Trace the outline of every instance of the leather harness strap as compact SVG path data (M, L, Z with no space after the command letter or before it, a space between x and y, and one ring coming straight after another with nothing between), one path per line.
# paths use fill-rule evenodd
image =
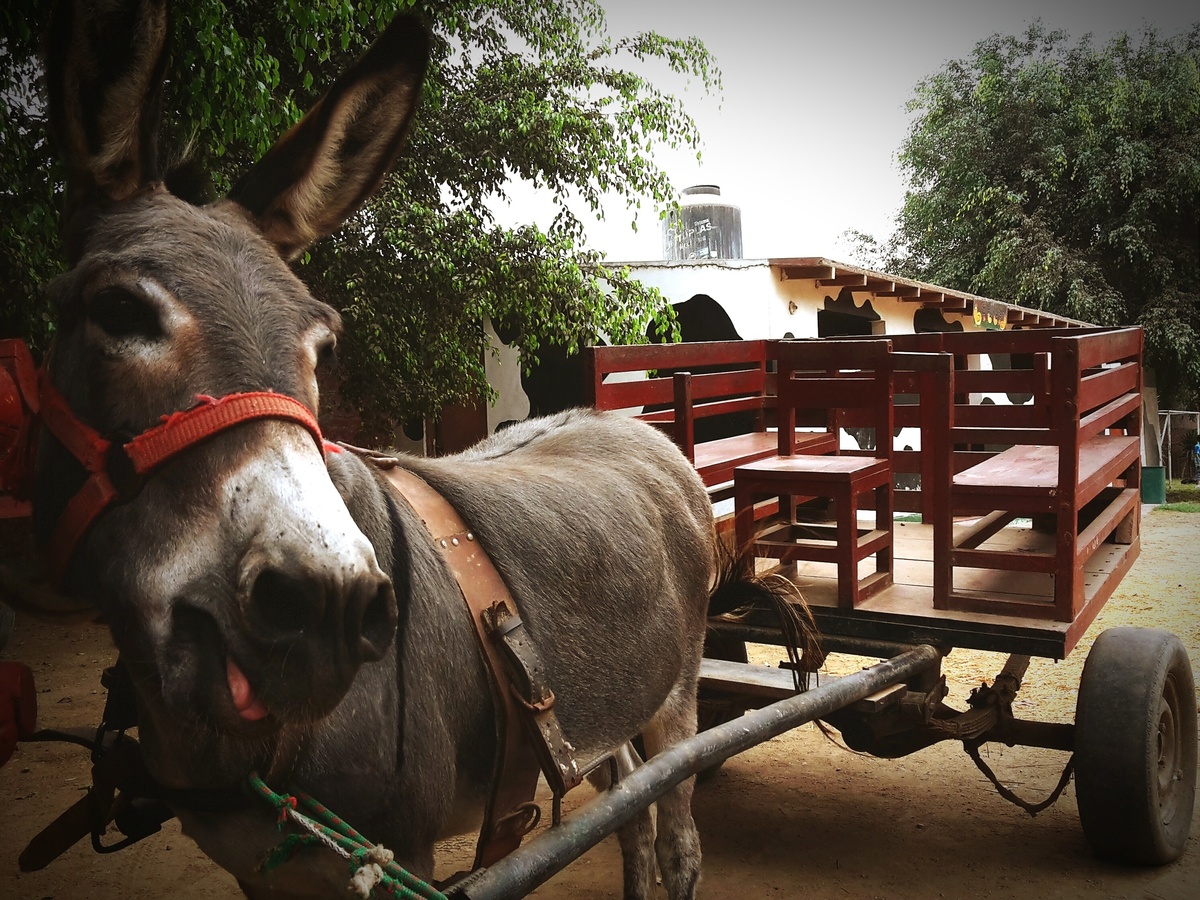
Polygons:
M533 802L541 767L539 760L544 756L528 729L521 724L527 717L510 685L509 670L491 630L492 623L519 621L513 599L500 575L475 536L453 507L424 480L399 466L396 459L369 454L369 458L423 521L437 550L443 555L460 588L488 663L497 713L498 748L493 791L489 800L476 851L475 868L490 866L517 848L524 836L540 821L540 808Z

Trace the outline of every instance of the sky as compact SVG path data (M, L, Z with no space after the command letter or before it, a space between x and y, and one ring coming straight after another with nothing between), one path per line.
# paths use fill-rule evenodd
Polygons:
M1019 34L1037 17L1048 27L1065 29L1073 43L1089 31L1098 45L1122 30L1137 33L1150 24L1165 35L1181 32L1200 19L1200 6L1189 0L990 0L824 0L820 3L779 0L601 0L613 37L652 29L670 37L697 36L716 58L724 83L721 97L707 96L681 80L649 72L657 86L682 96L701 133L703 159L698 165L692 153L659 152L656 158L678 189L697 183L719 184L723 199L741 207L745 257L822 256L853 263L845 232L851 228L885 240L903 200L905 182L895 157L911 122L905 106L918 82L954 59L967 58L978 41L994 33ZM606 208L605 221L588 224L589 243L616 261L661 259L661 229L656 209L641 212L636 233L629 224L635 215L616 197ZM532 220L548 226L552 208L530 188L515 185L509 206L496 209L500 221L509 225Z

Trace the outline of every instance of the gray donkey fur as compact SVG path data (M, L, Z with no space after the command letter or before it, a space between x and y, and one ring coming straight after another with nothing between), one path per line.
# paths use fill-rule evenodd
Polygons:
M455 582L420 521L370 464L348 452L320 454L308 433L293 422L262 420L224 432L174 458L95 522L62 574L63 589L101 607L137 687L142 748L153 777L172 790L230 789L258 770L275 786L317 796L418 875L431 876L435 839L477 826L493 777L495 722L482 655ZM225 199L198 208L171 195L157 178L153 156L167 20L164 0L59 3L47 63L53 126L69 174L68 247L72 269L49 288L60 319L50 376L79 418L114 440L141 432L203 395L275 390L317 409L316 364L341 327L337 312L313 299L284 262L332 230L377 186L410 128L429 52L428 34L414 21L400 18ZM769 590L722 568L705 488L675 446L647 425L609 414L578 410L516 426L453 458L400 460L444 495L472 528L504 577L546 665L564 732L583 757L618 748L640 733L650 754L695 732L697 674L708 614L746 597L779 601ZM208 812L182 801L174 806L187 832L254 897L327 896L346 891L347 865L327 851L308 851L269 874L262 859L282 839L270 810ZM627 898L652 894L656 859L672 900L694 896L701 859L687 781L659 801L657 839L648 810L620 831ZM35 508L36 530L44 541L83 475L61 445L48 436L40 449Z

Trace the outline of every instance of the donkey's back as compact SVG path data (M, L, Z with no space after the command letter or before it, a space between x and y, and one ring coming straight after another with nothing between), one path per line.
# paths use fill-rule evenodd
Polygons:
M404 463L444 495L466 520L505 579L543 659L566 736L582 753L612 745L614 736L632 737L644 728L674 689L694 692L716 559L712 510L702 482L674 444L645 423L613 414L580 409L512 426L462 454L442 459L406 459Z

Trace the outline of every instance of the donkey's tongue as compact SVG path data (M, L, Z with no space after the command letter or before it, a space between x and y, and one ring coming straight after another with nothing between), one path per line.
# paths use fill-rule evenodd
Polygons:
M268 710L254 692L246 676L231 658L227 658L227 679L232 699L235 707L242 718L248 721L259 721L268 714Z

